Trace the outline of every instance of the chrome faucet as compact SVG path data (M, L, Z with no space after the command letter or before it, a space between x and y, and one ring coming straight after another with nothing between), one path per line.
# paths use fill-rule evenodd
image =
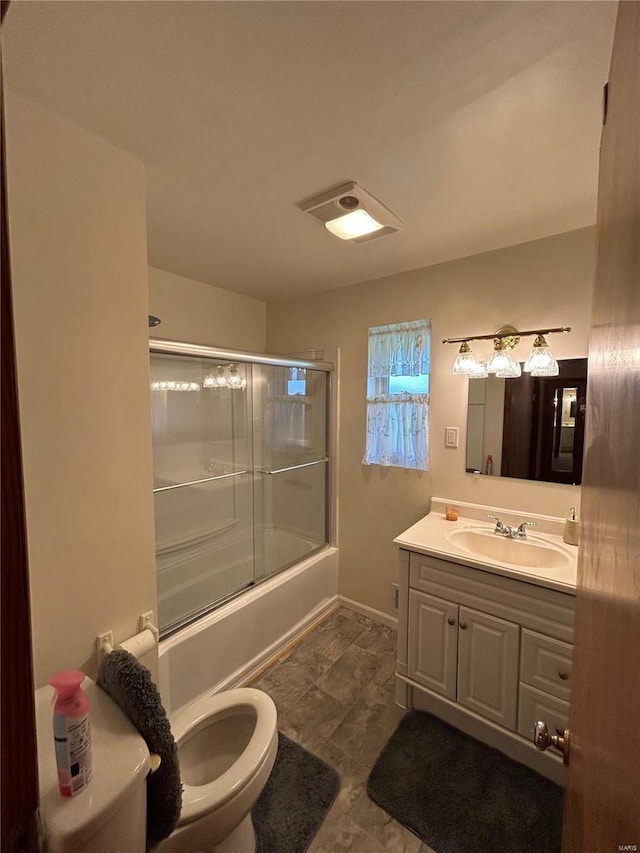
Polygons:
M515 534L515 538L520 539L527 539L526 531L526 527L531 526L536 526L537 522L522 522L517 528Z
M522 540L526 540L526 527L531 526L536 526L536 522L523 522L516 528L505 524L496 516L487 514L487 518L491 519L496 521L496 526L494 530L495 535L502 536L506 538Z

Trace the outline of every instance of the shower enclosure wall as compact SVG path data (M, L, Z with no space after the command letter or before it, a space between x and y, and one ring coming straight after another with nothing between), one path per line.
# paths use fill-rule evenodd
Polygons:
M328 384L332 365L153 340L150 344L154 487L159 622L163 636L252 586L295 563L328 543Z

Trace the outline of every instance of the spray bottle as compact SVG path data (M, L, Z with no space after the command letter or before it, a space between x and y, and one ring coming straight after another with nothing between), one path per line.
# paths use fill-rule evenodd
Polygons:
M58 778L60 793L66 797L72 797L79 793L87 786L92 774L92 760L91 737L89 718L89 701L81 686L85 676L81 671L64 671L52 675L49 682L56 690L53 719L53 728Z

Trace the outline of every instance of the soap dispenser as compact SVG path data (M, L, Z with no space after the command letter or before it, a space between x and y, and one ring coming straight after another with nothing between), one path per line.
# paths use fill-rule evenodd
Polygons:
M576 506L570 508L570 512L568 517L565 522L563 536L563 540L566 544L577 546L579 542L580 530L580 523L576 517Z

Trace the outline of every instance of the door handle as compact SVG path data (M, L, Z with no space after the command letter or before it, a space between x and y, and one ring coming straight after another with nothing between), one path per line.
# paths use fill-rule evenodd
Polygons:
M534 728L533 742L540 751L546 751L550 745L552 746L563 754L563 763L568 766L569 760L570 736L570 729L556 729L556 733L552 734L544 721L536 721Z

